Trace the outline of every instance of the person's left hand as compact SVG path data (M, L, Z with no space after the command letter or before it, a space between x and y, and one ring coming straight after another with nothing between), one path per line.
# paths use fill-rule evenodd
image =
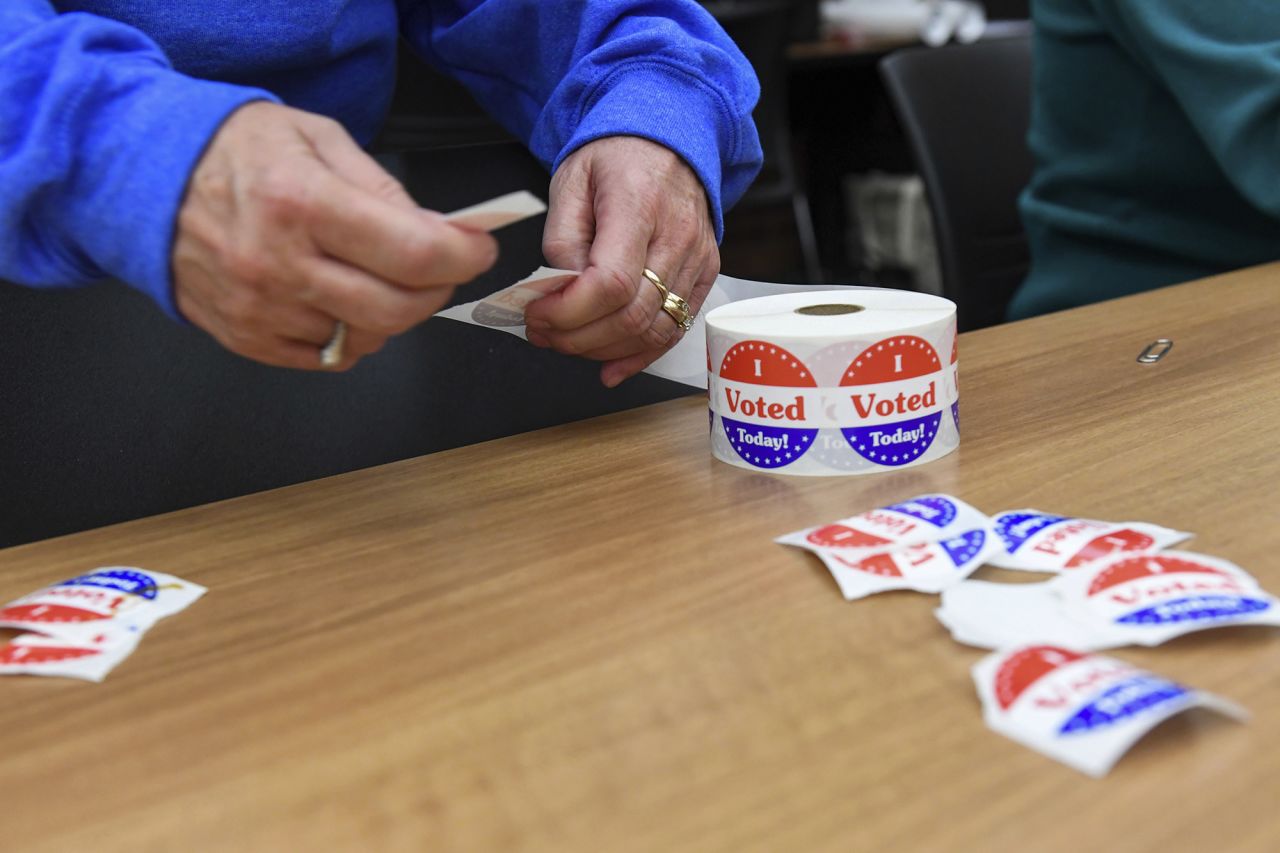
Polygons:
M532 303L526 310L526 333L533 344L606 362L601 369L601 382L611 388L650 365L678 341L683 332L665 310L659 289L642 274L646 267L657 274L668 290L686 300L692 313L699 310L719 271L720 260L706 194L697 176L678 155L658 144L637 137L617 136L589 142L565 159L551 181L549 210L542 250L551 265L583 272L567 288Z

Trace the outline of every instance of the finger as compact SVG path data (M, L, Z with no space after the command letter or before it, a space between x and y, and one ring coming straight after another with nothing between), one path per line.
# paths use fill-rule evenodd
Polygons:
M580 328L564 331L548 328L534 329L544 335L549 346L564 354L585 355L594 350L639 342L642 334L652 326L654 316L661 311L662 297L655 287L646 279L642 277L633 286L635 290L631 302L602 319L594 321Z
M226 349L238 355L267 365L294 369L315 370L325 369L321 363L320 348L312 343L293 340L268 333L248 333L236 331L213 310L197 297L187 296L182 299L181 311L184 317L207 333Z
M602 384L609 388L615 387L624 381L641 372L668 352L670 347L654 350L646 350L640 353L604 363L601 368L600 376ZM672 345L684 334L679 332Z
M328 341L322 346L315 348L316 358L325 370L340 372L350 369L364 357L380 351L388 337L347 326L337 364L323 365L323 353L328 347Z
M300 268L308 283L299 297L308 305L333 318L343 320L351 327L386 337L401 333L423 321L444 306L453 293L453 287L436 287L423 290L413 290L397 287L351 266L324 257L300 260Z
M344 359L352 355L357 359L380 351L389 336L347 325L344 337L342 351ZM301 336L288 333L282 328L279 336L315 347L322 350L328 347L337 333L337 320L318 311L312 311L315 315L321 318L320 322L324 331L319 335Z
M287 305L270 305L253 325L271 334L304 343L322 346L332 338L337 320L332 316L310 306L294 303Z
M564 331L580 328L631 305L640 291L641 271L644 266L652 230L649 218L618 203L601 199L596 234L589 253L589 263L580 276L561 291L547 296L526 309L526 320L535 328ZM641 305L641 315L631 317L626 324L635 327L648 319ZM654 290L646 281L645 288Z
M404 286L421 288L458 285L471 280L492 266L497 256L497 242L487 233L455 227L444 221L440 214L422 209L405 209L352 187L333 175L322 173L316 176L310 189L311 213L309 231L320 249L379 278Z
M648 367L652 362L666 353L682 339L685 332L664 308L654 320L655 327L660 327L655 334L622 342L596 350L582 353L583 357L606 362L617 362L615 366L602 365L602 381L609 377L614 383L611 387ZM720 265L718 252L714 252L709 256L703 258L699 269L693 278L694 284L687 298L692 313L696 313L695 304L700 307L704 302L719 273ZM645 341L662 340L661 345L650 346ZM632 358L648 354L653 358Z
M382 349L389 337L362 329L349 326L344 350L344 354L352 355L358 358L374 354Z
M617 341L605 346L580 353L585 358L608 362L622 359L641 353L651 351L663 353L678 343L684 332L677 321L663 306L654 317L651 329L639 336ZM691 317L695 311L693 299L700 306L705 300L719 268L718 260L713 263L704 262L702 269L691 279L695 282L686 299L690 304Z
M615 360L646 351L650 348L640 338L636 337L614 343L608 346L586 352L580 353L581 357L598 361L610 361Z
M679 327L663 310L664 298L662 292L646 277L641 276L635 296L631 304L583 327L567 331L543 330L551 346L561 352L595 358L615 358L647 349L659 349L666 346ZM658 275L667 291L687 300L692 294L703 264L702 259L692 255L687 247L674 245L660 246L656 244L649 246L648 259L640 269L649 268Z

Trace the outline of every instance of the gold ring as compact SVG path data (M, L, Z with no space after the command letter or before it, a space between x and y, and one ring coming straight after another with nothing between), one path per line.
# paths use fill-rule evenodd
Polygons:
M687 332L693 325L693 315L687 302L681 297L674 293L667 293L662 308L676 323L682 330Z
M337 319L332 336L320 352L320 363L323 368L334 368L343 360L345 341L347 333L347 325L342 321Z
M644 268L642 271L643 276L651 282L658 290L664 300L668 298L669 291L661 279L655 272L648 268Z

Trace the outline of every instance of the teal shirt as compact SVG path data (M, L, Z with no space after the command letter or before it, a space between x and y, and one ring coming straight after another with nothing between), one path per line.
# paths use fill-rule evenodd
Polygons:
M1029 143L1037 167L1020 204L1033 259L1029 276L1010 304L1009 317L1016 319L1137 292L1280 258L1280 0L1034 0L1034 97Z

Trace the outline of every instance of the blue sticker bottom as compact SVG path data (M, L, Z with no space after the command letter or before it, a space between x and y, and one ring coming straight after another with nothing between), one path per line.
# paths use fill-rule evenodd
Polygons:
M1006 550L1009 554L1013 554L1032 536L1048 526L1071 519L1067 517L1038 513L1007 512L997 516L994 522L996 531L1003 541Z
M880 465L893 466L905 465L917 459L929 449L936 435L941 419L941 411L933 414L900 422L861 427L843 428L842 432L852 448L863 457Z
M755 467L770 469L783 467L797 460L811 447L818 430L776 427L741 422L721 416L721 420L726 436L736 452L743 460Z
M62 582L57 586L90 586L116 590L150 600L157 597L157 585L155 579L141 572L125 570L106 570L93 572Z
M959 402L957 401L951 404L951 413L958 433L960 429Z
M1108 726L1187 695L1189 691L1179 684L1152 676L1137 676L1113 686L1079 710L1058 730L1060 735L1079 734Z
M986 533L982 530L972 530L950 539L944 540L939 543L957 568L961 568L980 553L985 543Z
M887 506L886 509L908 515L941 528L945 527L953 522L958 513L958 507L954 502L944 497L935 495L927 495L914 498L908 501Z
M1120 623L1138 625L1161 625L1192 621L1207 621L1224 619L1261 612L1269 609L1272 605L1264 600L1228 595L1203 595L1182 598L1130 613L1115 620Z

